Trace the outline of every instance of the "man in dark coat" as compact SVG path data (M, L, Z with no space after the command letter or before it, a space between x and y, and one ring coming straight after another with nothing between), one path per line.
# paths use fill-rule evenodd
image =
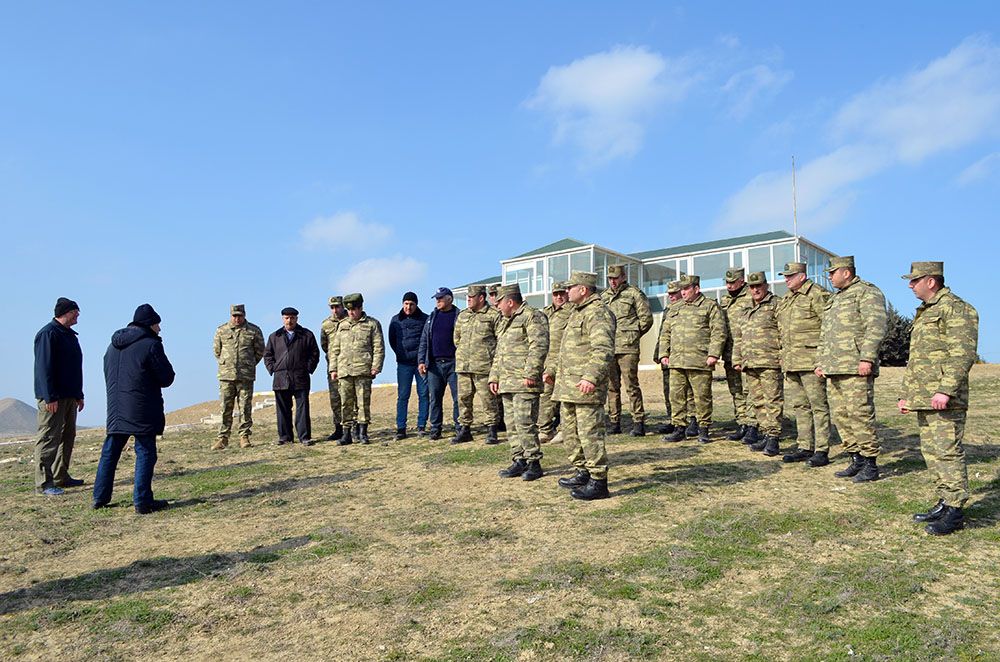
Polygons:
M35 394L38 406L38 438L35 445L34 460L36 493L51 496L61 495L64 487L82 486L83 481L69 476L69 466L75 439L77 413L84 408L82 354L76 332L70 328L77 323L80 313L78 305L68 298L60 297L55 304L54 318L36 334L34 341L35 362L34 367Z
M154 499L151 484L152 476L157 457L156 436L162 434L165 426L164 404L161 389L171 386L176 375L164 352L162 340L159 335L161 318L150 304L142 304L136 310L132 322L126 327L115 332L104 358L104 368L107 391L107 437L103 447L94 486L92 508L102 508L110 503L115 474L120 455L130 436L135 438L134 446L136 455L133 499L136 513L146 514L167 508L167 501Z
M418 348L418 372L427 377L429 401L430 440L438 440L442 437L443 415L443 399L446 386L450 388L452 397L454 427L458 429L458 385L455 356L454 329L459 311L453 304L453 293L448 287L440 287L434 295L435 301L435 308L428 317L423 327Z
M419 435L424 435L428 412L428 390L426 376L418 371L418 350L423 327L429 316L419 308L417 295L413 292L406 292L403 297L401 311L391 319L388 333L390 346L395 353L397 366L397 387L396 440L405 439L408 413L408 406L412 385L415 379L418 399L417 431Z
M281 311L283 326L271 334L268 338L263 360L266 368L273 377L273 390L275 395L278 436L277 445L293 441L292 420L292 400L295 400L295 431L300 442L307 446L312 446L309 406L310 375L317 369L320 357L319 347L313 332L297 324L298 310L288 306Z

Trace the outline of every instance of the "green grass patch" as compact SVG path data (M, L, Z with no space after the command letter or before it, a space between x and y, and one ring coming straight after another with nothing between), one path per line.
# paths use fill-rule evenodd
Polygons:
M277 475L282 469L274 464L261 463L236 466L204 469L164 476L162 479L164 487L176 493L181 493L189 497L199 497L215 495L225 491L230 488L243 485L252 480L253 486L259 486L259 479L266 476Z
M509 542L516 539L516 535L511 531L504 529L480 528L473 528L456 533L454 538L460 542L469 543L500 542Z
M418 588L407 596L407 601L409 605L426 607L448 599L459 594L460 592L457 587L448 582L436 577L432 577L424 580Z
M368 542L346 530L325 529L308 535L308 539L318 544L306 548L301 552L305 555L317 558L323 558L335 555L346 554L362 549L367 546Z

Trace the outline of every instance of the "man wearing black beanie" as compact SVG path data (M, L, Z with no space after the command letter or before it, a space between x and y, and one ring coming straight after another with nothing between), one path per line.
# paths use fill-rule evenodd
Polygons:
M396 355L397 376L396 440L406 439L409 400L413 383L416 382L418 402L417 431L420 436L424 436L429 409L428 390L426 376L418 371L417 355L422 331L428 316L419 308L417 295L411 290L403 294L401 311L391 319L388 333L390 346Z

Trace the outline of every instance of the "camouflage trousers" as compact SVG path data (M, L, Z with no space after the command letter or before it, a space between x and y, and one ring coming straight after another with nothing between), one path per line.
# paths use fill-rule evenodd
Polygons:
M866 457L877 457L879 453L879 443L875 429L874 386L874 377L854 375L829 375L827 379L827 387L832 423L837 427L844 445L845 452L858 453Z
M554 385L546 383L540 398L539 425L539 431L543 433L549 434L554 433L560 409L560 403L552 400L552 396L554 389Z
M780 418L782 403L782 375L780 369L774 368L748 368L743 371L743 383L747 385L749 406L753 414L752 424L756 424L761 432L766 435L780 436L781 430Z
M754 410L748 401L749 386L745 378L745 374L735 370L732 366L732 362L730 358L724 362L727 385L733 401L734 409L734 418L739 425L753 425L757 423Z
M662 386L667 419L672 419L672 408L670 398L670 369L661 365L662 379ZM687 411L695 412L693 393L688 390L687 405Z
M474 405L475 395L479 395L480 403L485 414L485 425L496 425L499 419L497 403L498 397L492 394L488 385L489 374L471 373L457 373L459 414L458 423L464 426L472 426L475 418L475 409Z
M334 426L342 424L342 407L340 394L338 380L332 379L331 374L327 371L329 399L332 415L332 419Z
M711 426L713 411L712 386L712 370L701 370L670 368L670 402L672 413L672 423L677 426L687 426L689 416L696 416L699 426ZM693 399L693 411L689 410L688 405L689 398Z
M338 378L341 404L341 419L343 425L350 425L356 422L360 424L368 424L371 419L371 398L372 378L360 376L342 376Z
M512 459L522 459L528 462L542 459L543 454L539 445L537 423L539 400L539 393L503 393L502 398L504 403L505 421Z
M638 378L638 370L639 354L620 354L615 356L609 367L609 379L607 403L607 409L608 419L613 422L620 422L622 407L621 394L623 382L628 395L633 422L645 422L645 413L642 395Z
M966 417L966 410L951 409L940 411L933 410L923 411L916 411L920 435L921 451L930 472L935 481L938 495L948 506L963 507L969 497L967 467L963 442Z
M795 417L797 432L797 445L800 450L828 451L830 436L830 412L828 403L826 382L824 378L819 377L812 371L796 371L784 373L786 401Z
M608 473L608 460L605 443L605 428L603 407L599 404L584 404L561 402L562 419L561 428L566 446L569 451L568 461L579 471L586 471L594 480L606 480Z
M220 384L221 415L222 419L218 434L218 439L228 441L230 437L233 421L234 408L238 400L241 419L238 432L240 437L250 437L252 433L252 413L253 381L237 380L222 380Z
M70 477L69 467L75 443L76 425L78 406L77 400L72 398L58 400L57 412L53 413L47 411L45 400L37 400L38 408L38 437L34 448L35 487L40 489L61 485Z

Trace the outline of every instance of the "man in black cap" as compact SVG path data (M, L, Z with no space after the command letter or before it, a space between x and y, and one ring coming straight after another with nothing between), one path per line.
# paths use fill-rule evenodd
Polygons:
M84 408L82 364L82 352L76 333L71 327L77 323L80 313L78 304L61 296L56 302L53 319L36 334L34 341L34 384L39 413L38 418L38 437L34 451L35 483L36 493L51 496L62 495L62 488L82 485L84 481L70 477L69 469L75 438L77 413Z
M161 318L149 303L137 307L130 325L114 333L104 359L104 370L107 389L107 436L103 446L94 485L92 507L97 510L110 504L116 469L121 453L129 438L134 436L135 466L133 502L137 514L147 514L167 508L167 501L154 499L151 485L152 475L157 458L156 437L164 432L165 419L162 389L171 386L176 375L164 352L160 331Z
M273 390L275 395L278 436L277 445L293 441L292 422L292 400L295 400L295 428L299 441L306 446L312 446L309 404L310 376L318 366L320 356L319 347L313 332L298 324L298 310L289 306L281 311L283 326L268 336L263 360L266 368L273 377Z
M448 287L440 287L434 295L436 309L431 312L423 328L418 349L418 372L427 376L429 396L430 439L438 440L442 437L443 414L442 406L445 387L450 387L453 403L453 418L456 431L458 424L457 374L455 370L455 361L456 347L454 341L454 330L459 310L453 305L453 293Z

